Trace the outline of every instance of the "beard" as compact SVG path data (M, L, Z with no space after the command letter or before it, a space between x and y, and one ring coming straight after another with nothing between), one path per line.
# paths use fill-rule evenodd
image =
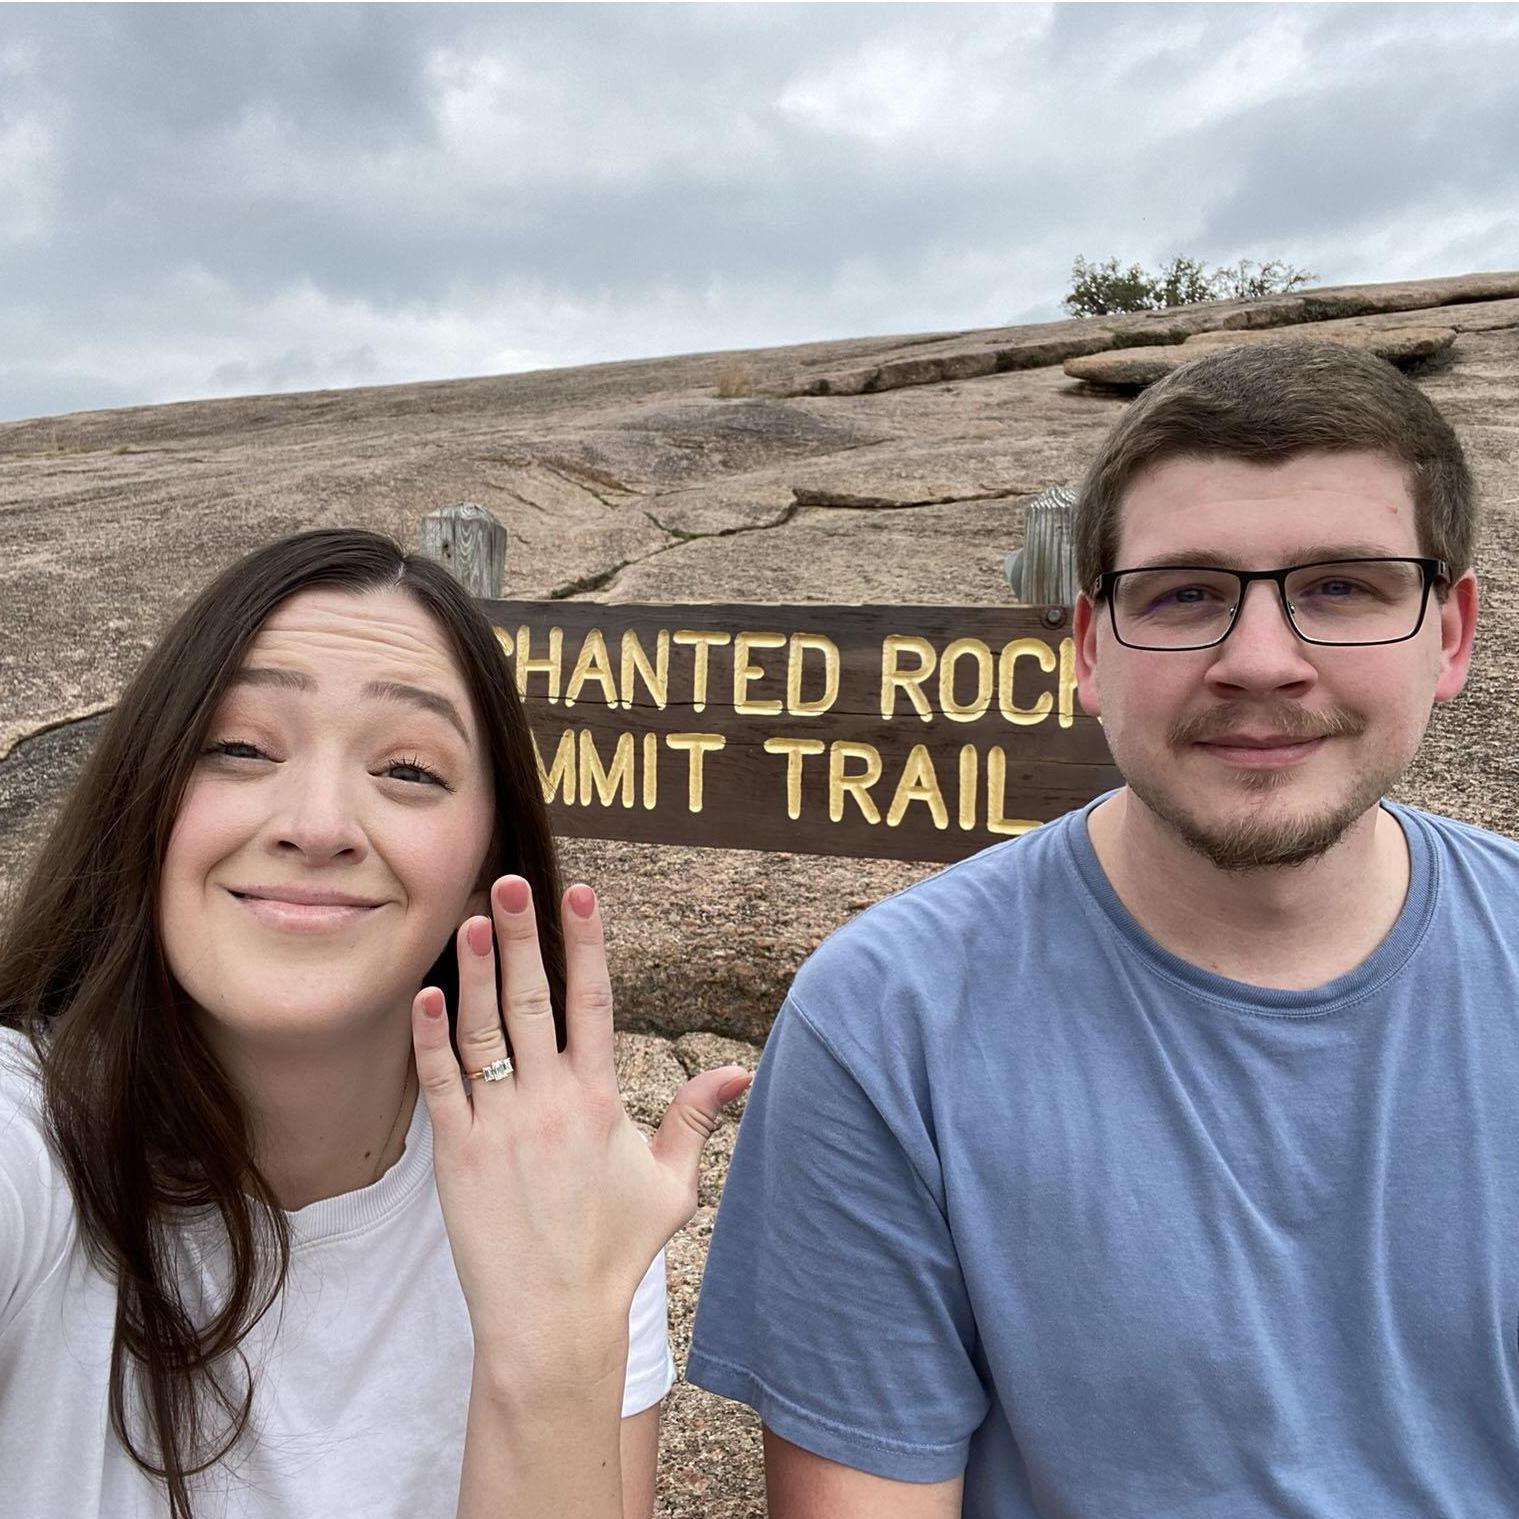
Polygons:
M1409 755L1387 755L1385 764L1355 774L1347 794L1315 811L1284 811L1271 804L1275 794L1286 790L1295 780L1293 769L1242 771L1235 778L1239 801L1225 820L1211 824L1187 808L1185 795L1152 775L1120 769L1132 792L1180 841L1221 870L1233 873L1303 865L1320 857L1337 844L1351 826L1379 802L1412 761ZM1365 731L1366 722L1359 714L1340 708L1309 712L1293 704L1271 705L1228 703L1175 723L1166 736L1174 750L1226 736L1252 720L1277 734L1301 740L1349 738Z

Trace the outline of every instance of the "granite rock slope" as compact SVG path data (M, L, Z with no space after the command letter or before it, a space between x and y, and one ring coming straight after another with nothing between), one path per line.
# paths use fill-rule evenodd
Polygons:
M1021 540L1024 504L1047 485L1074 481L1127 399L1073 381L1060 366L1076 353L1189 344L1198 333L1275 331L1308 323L1446 327L1455 338L1417 380L1454 421L1468 449L1486 511L1479 552L1485 612L1468 693L1437 712L1422 756L1398 792L1408 801L1519 834L1519 766L1511 718L1519 644L1519 273L1330 290L1131 318L685 357L444 383L131 408L0 425L0 890L17 882L107 709L156 635L208 577L238 555L278 535L314 525L366 525L411 543L427 510L466 498L487 505L509 528L508 595L614 600L1007 603L1001 562ZM606 906L622 1030L618 1059L631 1111L650 1122L688 1071L734 1058L753 1061L789 979L805 954L857 910L928 873L924 865L574 841L565 846L567 870L596 884ZM764 1513L758 1431L748 1414L681 1385L666 1412L661 1512L665 1519L744 1519ZM672 1321L678 1355L683 1352L733 1124L729 1118L712 1149L697 1217L670 1245ZM727 386L750 394L717 399L720 372Z

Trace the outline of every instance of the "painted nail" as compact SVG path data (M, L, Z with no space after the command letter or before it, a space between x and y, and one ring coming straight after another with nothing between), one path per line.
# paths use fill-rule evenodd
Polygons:
M470 948L475 955L483 958L490 954L492 946L492 931L489 919L482 917L476 917L469 920L466 926L466 938Z
M752 1074L747 1072L742 1075L730 1079L719 1088L718 1097L719 1102L724 1104L734 1099L748 1088L752 1082Z
M445 1011L445 999L441 991L434 989L429 989L423 993L422 1008L424 1015L427 1019L435 1021L443 1018Z
M525 879L515 876L507 876L498 881L495 888L495 900L502 911L515 914L527 909L530 899L530 889Z
M583 919L589 918L596 907L596 897L592 888L582 883L570 887L568 894L569 904L576 915Z

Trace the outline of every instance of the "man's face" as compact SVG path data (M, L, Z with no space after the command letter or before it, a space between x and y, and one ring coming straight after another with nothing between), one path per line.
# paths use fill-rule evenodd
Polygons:
M1456 696L1465 681L1476 608L1475 581L1467 574L1442 604L1432 593L1420 632L1402 643L1323 648L1294 634L1273 583L1251 582L1235 625L1222 645L1194 651L1135 650L1117 642L1106 604L1095 607L1083 596L1075 614L1079 687L1084 709L1101 717L1114 758L1135 797L1171 831L1223 869L1299 864L1322 853L1384 795L1413 759L1434 702ZM1281 464L1258 465L1223 457L1171 457L1136 476L1124 500L1115 569L1200 560L1248 571L1344 557L1420 555L1413 500L1403 467L1385 455L1310 453Z

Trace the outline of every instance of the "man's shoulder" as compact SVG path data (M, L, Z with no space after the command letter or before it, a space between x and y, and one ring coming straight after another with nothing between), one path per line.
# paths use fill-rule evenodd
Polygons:
M1519 875L1519 841L1492 829L1404 804L1388 802L1389 807L1405 824L1423 828L1442 854L1454 858L1476 872L1491 872L1506 883Z
M1017 959L1025 943L1042 940L1041 919L1051 913L1067 919L1082 885L1072 859L1067 830L1084 825L1079 811L970 856L870 906L835 932L803 963L792 991L804 1010L849 999L858 992L926 985L946 991L975 977L992 977L995 967Z

